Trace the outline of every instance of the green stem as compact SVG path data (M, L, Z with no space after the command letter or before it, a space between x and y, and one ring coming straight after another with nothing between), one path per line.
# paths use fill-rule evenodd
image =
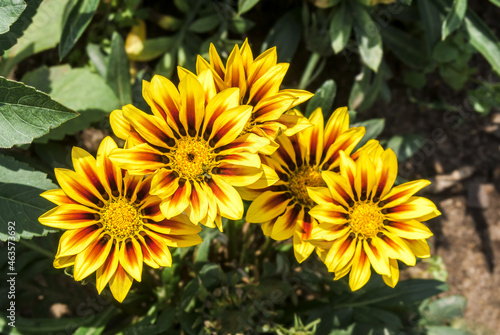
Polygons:
M313 52L310 57L308 62L301 79L298 86L299 89L304 89L308 86L311 77L317 64L321 57L319 53Z
M55 256L53 253L45 249L30 241L24 239L20 239L20 243L25 246L42 254L50 258L54 258Z

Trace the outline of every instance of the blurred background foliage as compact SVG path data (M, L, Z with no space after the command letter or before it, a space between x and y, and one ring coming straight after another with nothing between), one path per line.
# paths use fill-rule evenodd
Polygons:
M276 0L176 0L172 1L136 0L4 0L8 11L0 12L0 114L12 123L2 123L0 180L0 206L3 221L14 220L19 223L16 266L18 313L16 328L8 327L6 319L0 319L0 330L12 334L50 333L101 334L209 334L214 333L339 334L467 334L470 328L462 319L466 299L459 296L434 297L446 290L446 270L438 257L427 261L427 279L406 279L390 290L376 277L359 292L351 293L345 280L333 281L323 266L313 257L300 266L295 261L289 244L273 242L262 235L259 227L241 221L225 223L224 234L204 229L202 245L176 251L173 266L160 271L146 270L143 281L136 284L123 304L116 304L106 291L98 297L92 283L75 284L70 273L62 274L51 265L59 237L40 227L35 219L52 206L36 196L44 189L55 188L53 169L57 167L71 168L71 146L80 145L95 154L99 140L111 132L107 116L113 110L131 102L143 110L149 110L142 97L142 82L159 73L177 82L177 65L194 71L197 53L207 58L211 42L225 59L235 45L248 38L255 56L276 45L279 61L292 63L283 84L290 88L307 89L317 94L301 110L307 115L321 106L327 118L334 107L348 105L353 126L366 126L367 132L361 144L384 133L386 122L383 109L373 112L373 106L389 106L394 88L404 87L409 100L428 109L444 109L460 116L459 108L445 97L422 98L418 93L437 77L453 90L466 92L465 107L485 115L500 105L500 42L466 0ZM401 131L381 138L381 142L395 151L400 162L410 159L421 147L426 138ZM12 121L12 109L21 101L30 108L44 108L49 114L40 114L42 130L36 120ZM477 74L472 59L482 56L491 68L492 78L484 78ZM7 274L7 260L2 256L0 270ZM1 241L7 240L7 227L0 228ZM21 187L25 192L22 199L14 195ZM6 296L7 288L2 285L0 296ZM500 6L500 1L490 0L492 5ZM35 97L26 104L26 96Z

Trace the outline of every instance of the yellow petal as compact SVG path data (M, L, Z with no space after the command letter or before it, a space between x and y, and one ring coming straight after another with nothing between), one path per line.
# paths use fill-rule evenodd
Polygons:
M246 218L248 222L255 223L262 223L270 220L282 214L285 210L291 200L287 192L280 192L266 191L254 200L251 204L248 209Z
M371 275L370 262L366 254L363 249L362 243L358 243L353 259L353 261L349 278L349 284L352 291L356 291L365 285L368 281Z
M274 239L279 241L288 239L294 234L295 228L298 219L303 217L304 213L302 207L297 205L291 205L293 206L288 206L283 214L277 218L272 228L271 234L270 236Z
M141 248L139 242L135 238L131 238L121 245L119 252L119 261L127 273L131 275L133 278L139 282L141 281L142 272L143 264L143 256Z
M238 220L242 218L244 209L242 200L237 191L230 185L223 180L217 175L213 175L211 179L207 183L213 193L218 209L218 214L233 220Z
M113 245L113 239L109 239L104 236L94 242L90 245L82 252L77 255L75 259L74 272L74 277L77 282L85 278L98 269L104 263L108 256Z
M118 265L117 269L110 281L110 289L112 294L117 301L121 303L127 295L132 285L133 281L132 277L127 273L121 265Z
M389 259L390 267L391 272L389 277L385 275L383 277L384 282L389 286L393 288L395 287L399 279L399 272L398 263L396 259Z

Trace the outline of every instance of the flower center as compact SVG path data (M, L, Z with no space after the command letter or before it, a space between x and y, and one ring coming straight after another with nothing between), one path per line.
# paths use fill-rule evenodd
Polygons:
M289 189L295 198L297 202L305 207L312 208L315 204L309 196L307 191L307 187L313 187L326 186L321 176L321 174L318 170L308 166L297 169L290 177L289 184Z
M349 222L352 229L354 233L359 234L366 238L371 238L376 236L379 231L383 228L384 224L384 220L385 216L380 210L379 206L371 202L363 203L365 202L357 202L349 211Z
M124 239L133 236L141 230L143 223L139 212L135 206L129 203L127 199L121 198L110 200L101 211L101 219L105 232L117 239Z
M199 138L194 138L189 137L185 138L178 140L177 145L173 152L172 160L172 169L176 171L181 178L192 179L198 179L212 169L215 165L215 156L212 152L207 142Z

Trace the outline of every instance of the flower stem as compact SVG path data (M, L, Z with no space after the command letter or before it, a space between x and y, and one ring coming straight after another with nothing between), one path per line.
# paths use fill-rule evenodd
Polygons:
M311 77L317 64L320 59L321 58L319 53L313 52L310 57L306 67L299 83L298 88L301 89L305 89L308 85L310 82Z

